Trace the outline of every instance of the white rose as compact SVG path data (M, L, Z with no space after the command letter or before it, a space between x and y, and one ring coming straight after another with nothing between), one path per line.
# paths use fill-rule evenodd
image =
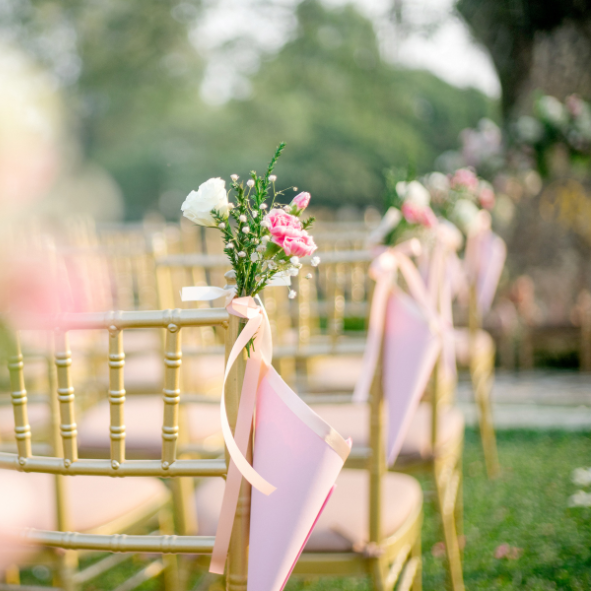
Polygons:
M212 178L200 185L197 191L193 191L188 195L181 208L184 216L198 225L211 227L217 225L211 214L211 210L216 210L223 217L228 216L229 206L225 185L225 181L220 178Z
M473 223L477 221L479 213L478 207L471 201L467 199L458 199L452 211L452 219L464 232L468 232Z
M415 180L409 183L405 182L400 182L396 184L396 190L398 194L403 200L412 202L422 207L427 207L430 203L430 195L427 189L419 182Z

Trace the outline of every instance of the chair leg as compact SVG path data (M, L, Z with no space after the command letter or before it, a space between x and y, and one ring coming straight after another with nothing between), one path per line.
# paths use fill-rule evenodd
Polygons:
M178 557L173 554L163 554L162 560L164 567L164 591L183 591L179 578ZM169 510L164 509L159 512L159 520L160 532L163 534L172 534L174 530L172 516Z
M492 479L499 475L500 469L497 450L496 438L493 421L490 395L494 378L494 352L490 356L485 359L475 360L471 368L471 375L474 393L478 409L479 427L488 477Z
M76 551L72 550L64 550L66 551L61 551L56 555L57 571L57 584L65 591L76 591L77 587L75 580L75 575L78 565L78 555Z
M375 558L371 559L370 568L371 576L373 581L374 591L388 591L386 588L386 566L383 559L380 556Z
M416 558L418 561L418 565L416 573L413 582L412 591L422 591L422 555L421 538L421 534L420 529L412 549L411 554L412 558Z
M434 474L436 486L438 504L444 536L448 571L448 583L451 591L464 591L464 587L461 558L455 522L454 510L455 504L454 499L450 499L449 496L452 492L451 488L454 480L453 471L450 472L449 467L440 465L440 461L435 461L435 474Z

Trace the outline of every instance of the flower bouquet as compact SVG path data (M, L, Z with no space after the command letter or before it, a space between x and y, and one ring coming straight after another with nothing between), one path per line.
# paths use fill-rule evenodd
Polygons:
M371 246L383 245L394 246L405 240L420 236L426 229L434 228L437 224L436 216L430 206L430 194L422 184L416 180L408 182L404 181L396 182L395 175L391 174L388 179L388 187L387 200L389 207L377 228L372 233L368 239Z
M280 143L263 177L252 171L246 183L239 181L238 174L231 175L231 188L234 192L235 204L229 201L225 181L220 178L211 178L189 194L181 208L185 217L199 225L216 228L221 231L225 247L224 251L228 256L236 273L237 296L255 296L268 285L279 279L297 275L301 267L300 258L314 254L317 247L308 231L314 221L313 216L301 221L301 216L310 201L310 193L302 192L295 196L288 205L282 205L276 201L285 193L275 189L276 176L272 172L285 144ZM314 267L320 262L316 256L311 262ZM290 298L297 294L291 289Z
M440 216L456 225L464 234L468 234L470 228L477 218L481 209L491 210L495 204L495 193L491 184L477 176L471 168L459 168L450 177L436 171L426 177L425 183L431 195L435 210Z

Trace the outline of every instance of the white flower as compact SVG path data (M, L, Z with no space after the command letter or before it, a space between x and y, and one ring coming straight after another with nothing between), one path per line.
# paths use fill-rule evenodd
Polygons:
M226 228L226 224L222 222L220 223L219 223L218 227L219 229L224 230Z
M276 175L270 175L269 177L269 181L271 182L275 182L277 178Z
M298 275L299 273L299 269L294 267L291 267L286 270L286 274L289 276L293 276L294 277Z
M211 214L211 210L216 210L220 216L225 217L228 213L229 207L225 185L225 181L220 178L212 178L200 185L197 191L191 191L184 202L181 207L184 216L195 223L202 226L212 227L216 227L216 222Z
M277 265L278 266L276 262L271 260L271 261L268 262L268 267L270 270L274 270L277 269Z
M450 183L448 177L444 174L440 172L434 172L427 176L427 184L428 188L434 192L443 193L447 193L450 187Z
M552 96L542 96L539 100L537 105L542 118L557 125L561 125L565 123L567 118L567 113L563 104L556 98Z
M264 244L265 244L270 241L270 236L268 235L263 235L261 239Z
M320 263L321 262L320 257L316 256L311 259L311 265L314 267L318 266Z
M260 261L260 254L256 252L252 252L254 253L251 253L250 258L251 262L257 262L259 259Z
M264 209L263 210L267 209L268 205L267 207L267 204L264 203L260 205L260 209Z
M246 253L243 251L239 251L238 254L239 257L242 258L246 257Z
M430 202L430 195L427 189L418 181L414 180L409 183L405 182L400 182L396 184L396 190L398 194L403 200L412 202L423 207L428 206Z
M234 174L231 175L231 180L235 182L238 180L239 176L240 175Z
M572 482L579 486L589 486L591 483L591 468L576 468L572 474Z
M250 230L251 229L247 226L243 226L241 230L243 233L248 234Z
M574 507L587 507L591 506L591 493L587 493L583 490L579 490L573 495L569 499L569 506Z
M253 179L249 179L247 182L247 186L251 188L254 186L255 182Z
M267 220L263 219L261 222L261 226L264 227L269 227L270 224L269 223Z
M243 214L239 216L239 221L243 223L247 221L247 217Z
M226 246L226 248L234 249L233 248L235 247L233 242L228 242Z
M261 245L257 246L256 250L261 253L265 251L266 250L266 246L264 245Z
M297 191L299 189L297 187L293 187L293 191Z
M295 256L294 256L290 258L290 262L294 265L297 265L299 262L299 257Z
M309 280L312 279L313 275L310 273L309 273L304 277Z
M293 299L297 296L297 292L294 290L290 290L288 294L288 298L291 299Z
M452 211L451 215L453 220L464 232L468 232L471 225L475 222L478 217L479 209L473 202L467 199L458 199Z
M258 211L256 210L252 210L251 214L253 218L256 218L258 215Z

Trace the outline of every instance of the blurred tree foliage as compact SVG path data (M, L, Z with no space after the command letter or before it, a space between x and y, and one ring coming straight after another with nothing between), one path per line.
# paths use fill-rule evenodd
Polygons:
M211 176L245 175L252 167L261 169L280 140L288 144L277 171L280 187L295 184L313 193L316 204L379 204L384 185L384 170L392 165L409 166L420 172L428 171L441 151L456 147L459 130L474 125L483 115L497 119L497 104L477 90L454 88L428 72L399 69L381 61L372 24L351 7L327 10L318 0L306 0L297 7L298 28L292 39L251 77L252 95L217 107L204 104L198 96L204 65L189 41L188 32L199 15L200 5L159 0L84 0L38 0L8 14L0 12L0 26L18 32L18 41L53 69L67 91L87 156L105 166L120 184L126 198L126 217L137 220L146 210L159 208L169 216L175 218L186 193Z

